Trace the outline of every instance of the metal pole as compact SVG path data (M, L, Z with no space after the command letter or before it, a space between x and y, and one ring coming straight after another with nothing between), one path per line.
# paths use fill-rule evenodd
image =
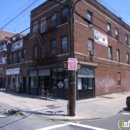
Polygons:
M69 79L69 86L68 90L69 88L68 92L69 90L68 95L68 106L69 116L74 116L76 115L75 110L76 105L75 107L76 102L75 104L76 100L76 84L75 75L75 71L73 70L69 70L68 73L69 77L68 75ZM73 5L73 0L67 0L68 4L68 38L69 54L69 58L74 58L74 34L73 36L74 30L74 17L72 5Z

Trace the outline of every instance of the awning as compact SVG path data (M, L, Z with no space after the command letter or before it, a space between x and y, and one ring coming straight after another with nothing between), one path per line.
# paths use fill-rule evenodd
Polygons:
M91 67L96 68L98 67L98 64L96 64L88 62L80 62L82 61L78 62L79 64L87 66L87 67Z
M6 75L7 75L20 74L20 68L15 68L11 69L7 69L6 71Z

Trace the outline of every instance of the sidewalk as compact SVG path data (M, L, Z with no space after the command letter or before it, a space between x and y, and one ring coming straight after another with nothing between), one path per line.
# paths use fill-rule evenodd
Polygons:
M1 105L6 109L16 109L21 111L27 114L34 114L40 117L41 118L47 118L55 120L77 120L101 118L107 117L115 114L121 111L126 107L125 102L127 96L130 95L130 91L129 93L123 93L107 95L100 97L93 98L89 99L80 100L76 101L76 116L74 117L67 116L67 100L57 99L56 101L40 99L38 96L34 96L25 94L19 94L11 92L0 91L0 99L1 97L0 105Z

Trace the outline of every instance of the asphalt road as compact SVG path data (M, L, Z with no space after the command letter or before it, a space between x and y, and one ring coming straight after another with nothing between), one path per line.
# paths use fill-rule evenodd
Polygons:
M124 111L121 112L117 114L110 117L107 117L103 119L100 119L88 121L80 121L79 123L81 124L88 125L96 127L100 127L108 130L130 130L130 122L129 124L130 120L130 109L125 108ZM122 121L123 122L124 122L122 126L121 128ZM126 122L126 126L125 124Z

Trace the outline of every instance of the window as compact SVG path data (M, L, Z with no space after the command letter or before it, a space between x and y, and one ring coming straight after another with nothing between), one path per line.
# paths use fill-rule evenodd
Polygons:
M37 46L34 46L33 51L33 58L36 59L37 57Z
M87 19L90 21L92 21L92 14L89 10L87 13Z
M119 71L117 74L117 85L121 85L121 73Z
M52 15L52 21L51 25L52 27L56 27L56 13Z
M117 61L120 62L120 51L117 49L116 51Z
M128 35L125 35L126 46L127 45L129 45L128 40Z
M35 23L34 24L34 29L33 31L35 34L38 30L38 22L37 22Z
M15 63L15 53L12 53L12 63Z
M46 30L46 18L43 18L41 21L41 33L45 32Z
M108 59L111 60L112 60L112 47L109 46L108 49Z
M129 64L130 63L129 60L129 54L127 52L126 56L127 64Z
M51 55L56 55L56 40L52 40L51 43Z
M26 50L24 50L26 49L22 50L22 60L25 60L26 54Z
M68 12L67 8L62 8L61 11L61 24L63 24L67 22L68 20L67 19L68 15L67 17Z
M0 73L2 73L2 67L0 67Z
M61 51L62 53L66 53L68 51L67 47L68 49L67 40L67 36L65 36L61 38Z
M21 53L22 52L18 51L18 58L17 62L19 63L20 61Z
M93 50L93 40L92 39L88 39L88 51Z
M116 41L117 40L119 40L119 31L116 27L115 32Z
M108 22L107 27L107 32L110 36L111 34L111 26Z

